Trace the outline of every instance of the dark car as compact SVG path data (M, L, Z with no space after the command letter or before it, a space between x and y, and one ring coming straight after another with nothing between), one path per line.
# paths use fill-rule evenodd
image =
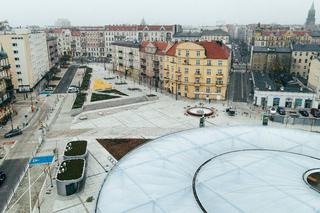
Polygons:
M0 171L0 186L3 184L6 179L6 174L2 171Z
M286 115L286 112L284 107L279 107L278 106L277 111L280 115Z
M4 135L5 138L10 138L15 136L20 135L22 134L22 130L20 129L13 129L11 130Z
M298 111L300 112L299 113L304 117L309 117L309 114L306 110L302 109Z
M320 110L315 108L312 108L311 111L311 113L314 117L319 118L320 118Z
M229 116L235 116L235 112L236 113L234 109L230 107L231 108L227 108L226 111L227 112Z

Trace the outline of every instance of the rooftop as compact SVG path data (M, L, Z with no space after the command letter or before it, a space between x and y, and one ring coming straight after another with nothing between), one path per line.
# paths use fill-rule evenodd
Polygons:
M295 44L297 45L293 45L293 51L308 52L320 52L320 45L316 44Z
M61 171L57 173L57 179L61 181L73 180L81 178L83 174L85 165L85 160L81 159L76 159L74 160L68 160L64 161L60 164L59 171Z
M281 47L268 47L254 46L253 48L253 52L258 53L290 53L292 52L291 48Z
M267 74L258 71L254 71L252 72L255 88L260 91L271 91L286 92L305 93L311 93L313 92L309 89L300 85L299 84L298 82L292 79L292 80L286 82L285 81L286 85L280 85L275 84L275 80L270 78Z
M308 186L303 180L303 176L306 171L319 167L320 147L320 134L299 130L264 127L238 127L223 128L205 128L189 130L161 137L135 149L120 160L109 173L100 192L97 205L96 212L197 212L251 212L286 212L293 209L297 212L311 213L320 208L319 193Z
M201 34L202 33L197 32L193 32L189 31L187 32L180 32L173 35L173 38L188 38L192 37L195 38L199 38L200 40Z
M72 141L68 143L65 149L64 154L66 156L80 156L85 154L87 150L87 141ZM71 148L68 148L69 147Z
M140 46L141 45L137 42L129 41L119 41L111 43L111 45L119 46L128 47L139 48Z
M213 35L222 36L227 36L229 35L228 32L224 31L220 29L216 29L214 30L203 30L201 34L203 35L201 36L209 36Z

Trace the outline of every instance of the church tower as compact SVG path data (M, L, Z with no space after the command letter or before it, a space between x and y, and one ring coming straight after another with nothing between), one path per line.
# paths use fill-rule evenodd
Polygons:
M313 30L315 27L315 16L316 10L315 12L314 2L313 2L311 7L308 13L308 16L305 24L305 28L308 30Z

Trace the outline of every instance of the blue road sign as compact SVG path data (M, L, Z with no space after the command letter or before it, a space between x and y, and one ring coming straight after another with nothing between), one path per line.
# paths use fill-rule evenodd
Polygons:
M54 158L54 156L53 155L49 155L47 156L41 156L32 158L29 162L29 165L34 165L47 164L51 164Z

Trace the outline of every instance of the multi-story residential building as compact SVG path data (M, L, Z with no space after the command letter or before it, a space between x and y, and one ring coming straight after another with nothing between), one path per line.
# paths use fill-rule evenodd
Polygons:
M259 29L255 31L254 40L254 46L269 47L289 47L293 44L310 44L312 43L312 39L311 32L309 31L304 31L282 30L263 30Z
M228 33L227 32L220 29L217 29L213 30L204 30L201 32L201 36L200 40L205 41L221 41L225 44L229 44L230 40L230 37Z
M292 53L291 48L277 47L259 47L253 46L251 52L251 70L257 71L268 72L282 71L283 72L289 72L291 67L291 61Z
M94 58L102 60L106 57L105 46L105 34L104 32L105 28L103 27L79 27L80 35L81 33L81 38L80 40L82 48L84 51L84 56L91 58Z
M178 32L182 31L182 27L179 25L106 25L105 28L105 37L107 54L112 53L111 44L116 41L135 41L139 42L144 41L165 41L167 42L172 41L173 35Z
M317 108L319 108L320 110L320 58L318 57L313 60L312 60L310 68L309 76L308 81L308 87L312 88L316 93L316 100L317 100L319 104Z
M131 76L135 82L139 80L140 83L142 79L142 77L140 74L140 60L139 47L140 47L139 43L135 42L123 41L119 41L112 43L111 47L113 52L112 53L113 70L121 73L125 76Z
M184 41L221 41L225 44L227 44L230 42L230 38L228 33L220 29L216 29L214 30L204 30L200 32L190 32L192 31L186 32L180 32L173 35L173 41L179 41L177 42Z
M50 69L56 66L59 62L58 47L57 42L57 38L55 37L47 37L47 45L49 61L49 69Z
M76 57L75 58L83 56L86 50L85 48L83 49L81 45L81 32L77 30L73 30L72 32L71 30L71 53L72 57Z
M50 29L46 31L48 36L51 37L57 37L58 51L59 56L67 55L71 55L71 45L72 41L71 34L71 30L69 29L56 28L54 29Z
M9 60L11 64L12 78L15 89L19 92L28 92L32 91L36 88L40 90L43 84L42 80L45 76L49 70L49 59L47 47L47 40L45 32L33 32L29 30L25 29L17 29L10 32L2 33L0 35L0 42L8 55Z
M141 43L140 48L140 53L141 73L142 79L143 81L147 81L150 86L157 88L162 88L164 68L163 65L164 57L165 59L166 50L171 46L170 43L164 42L148 42L146 41Z
M294 75L300 76L306 79L308 78L309 73L310 69L311 61L319 56L320 52L320 45L314 44L310 44L302 45L298 44L293 46L292 55L292 61L291 68L290 72Z
M230 63L231 57L229 48L221 42L214 42L203 41L201 42L177 42L167 51L164 63L164 88L168 91L174 94L183 96L188 98L197 99L220 100L224 100L226 97L226 90L230 67Z
M0 53L0 123L2 124L6 122L11 115L12 110L12 106L11 104L14 97L14 92L13 85L11 79L11 74L9 61L8 56L4 51L2 47L1 46Z

